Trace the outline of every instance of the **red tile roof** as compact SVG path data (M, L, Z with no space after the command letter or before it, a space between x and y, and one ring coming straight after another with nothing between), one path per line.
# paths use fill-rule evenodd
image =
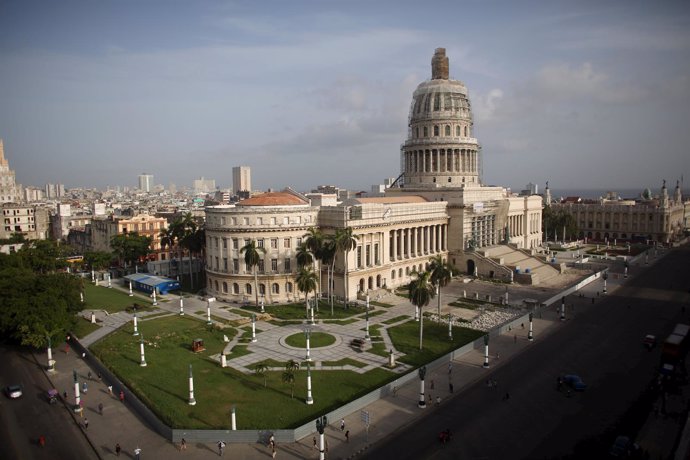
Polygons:
M248 198L237 203L236 206L275 206L298 205L304 205L309 204L292 193L284 192L268 192Z

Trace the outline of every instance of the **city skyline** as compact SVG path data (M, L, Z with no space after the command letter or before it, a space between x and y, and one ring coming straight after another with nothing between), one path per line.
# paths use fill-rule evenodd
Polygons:
M232 186L232 166L248 165L256 189L292 187L304 191L326 183L362 191L400 173L400 144L406 139L410 95L418 82L429 78L429 57L436 47L446 47L450 61L450 76L466 84L475 115L474 130L482 147L484 183L508 186L518 191L529 181L556 189L657 189L664 178L671 185L690 169L690 130L690 11L684 2L664 2L662 6L638 2L521 3L495 2L435 2L426 8L436 13L425 19L416 2L340 3L300 2L295 4L235 2L62 3L58 5L12 1L0 5L0 51L5 67L0 88L0 136L5 142L5 155L19 182L26 187L58 182L70 187L134 186L141 170L153 175L156 183L188 185L199 176L214 178L221 189Z

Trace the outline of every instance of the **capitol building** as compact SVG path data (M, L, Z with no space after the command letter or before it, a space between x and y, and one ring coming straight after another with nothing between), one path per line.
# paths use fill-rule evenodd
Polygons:
M299 297L295 279L298 272L296 257L298 249L309 228L316 228L326 235L333 234L339 229L351 228L357 242L355 250L337 253L335 261L333 285L335 296L347 301L409 284L412 272L424 270L431 257L440 255L457 267L460 272L482 277L535 284L559 272L532 256L541 242L542 197L537 195L518 196L503 187L482 185L481 180L481 147L473 132L473 117L467 88L461 81L449 79L449 61L442 47L434 52L431 63L431 79L418 85L412 96L407 137L401 148L401 171L397 180L386 189L383 197L353 198L337 201L335 195L298 193L290 189L257 195L232 205L206 207L206 268L208 293L220 299L239 302L255 298L253 269L245 265L241 248L253 240L263 251L258 267L258 293L268 303L294 301ZM327 292L326 267L322 267L320 292Z

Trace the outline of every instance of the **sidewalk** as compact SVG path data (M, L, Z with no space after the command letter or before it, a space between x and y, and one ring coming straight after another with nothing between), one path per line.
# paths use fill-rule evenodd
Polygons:
M527 341L528 327L526 323L524 328L518 328L492 339L490 345L490 369L483 368L484 357L483 350L474 350L456 358L452 363L451 373L446 364L427 370L426 381L427 408L421 409L417 406L419 395L419 379L414 379L399 388L395 394L376 401L365 408L371 420L368 432L362 420L362 411L345 417L345 430L340 430L340 420L330 420L325 436L329 450L326 458L337 459L351 458L398 429L434 412L436 398L441 397L440 405L452 395L448 383L452 383L455 394L478 381L490 378L493 370L505 364L512 357L528 349L533 342ZM84 410L81 417L70 412L75 423L83 423L84 418L88 418L89 424L85 433L100 458L115 458L115 444L119 442L124 458L134 458L133 450L137 447L142 448L142 459L167 459L171 455L182 455L194 459L218 455L215 443L188 442L185 453L179 452L179 448L150 429L129 407L127 401L121 403L118 398L119 390L116 384L110 396L107 386L110 382L99 382L95 371L91 371L93 380L88 380L89 358L83 359L73 351L65 353L63 344L53 352L57 371L47 375L60 394L67 390L67 402L71 408L74 403L74 389L72 369L77 371L80 383L86 381L89 391L82 396ZM277 445L277 458L294 459L318 458L318 450L313 449L313 436L319 437L317 432L295 443ZM554 305L541 315L535 315L533 327L535 341L558 330L564 322L559 321L558 305ZM235 459L271 458L270 448L257 444L229 444L227 448ZM588 307L601 286L596 281L583 289L586 298L568 297L567 304L578 306L567 312L568 321L575 310ZM205 310L206 302L197 298L185 298L185 313L194 316L193 311ZM179 305L174 298L167 302L161 302L158 307L167 311L179 313ZM48 360L45 354L39 354L35 357L43 364ZM103 415L99 415L98 404L103 404ZM224 310L217 311L225 316L231 314ZM611 283L609 290L615 289L617 283ZM404 301L399 307L410 308ZM349 443L345 438L345 431L349 433ZM429 405L429 395L434 399Z

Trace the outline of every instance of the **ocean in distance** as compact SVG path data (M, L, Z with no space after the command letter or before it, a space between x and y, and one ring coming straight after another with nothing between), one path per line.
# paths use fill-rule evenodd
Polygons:
M621 198L639 198L645 187L642 187L638 189L632 189L628 188L624 189L614 189L616 188L607 189L551 189L551 195L554 199L562 197L578 196L584 199L596 199L605 195L610 191L616 192ZM675 188L675 183L671 186L667 185L668 195L672 198ZM660 187L652 188L650 187L651 192L655 196L659 194L661 189ZM681 193L686 200L690 195L690 189L684 189ZM538 193L543 194L543 189L541 186Z

